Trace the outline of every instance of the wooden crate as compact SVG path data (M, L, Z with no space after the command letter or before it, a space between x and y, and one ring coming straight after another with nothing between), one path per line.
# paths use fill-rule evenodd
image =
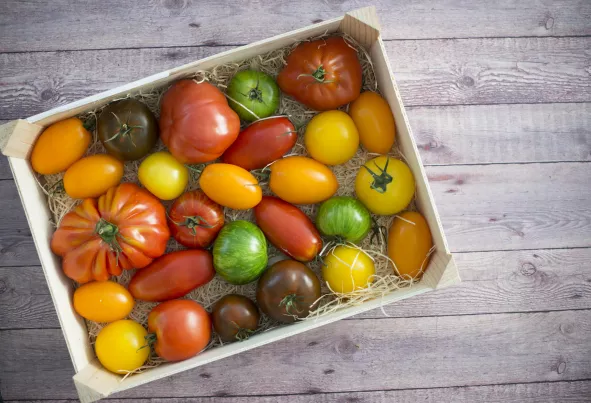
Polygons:
M406 298L460 282L458 272L446 242L428 183L396 83L391 70L380 34L379 23L373 6L349 12L344 16L222 53L80 100L22 120L13 121L0 127L0 149L7 155L28 221L75 370L74 381L81 401L85 403L95 401L116 392L131 388L193 368L363 312ZM372 60L380 90L389 103L396 121L397 143L416 179L416 197L418 208L428 221L436 248L422 281L410 288L398 290L380 298L317 318L274 329L254 336L245 341L211 349L185 361L165 364L125 379L104 369L97 360L89 341L85 321L75 313L72 304L73 282L62 273L60 261L50 250L50 242L54 229L50 223L51 217L44 194L38 185L28 159L33 144L43 129L53 123L99 107L119 97L157 88L190 75L199 70L205 70L221 64L245 59L280 48L311 37L333 32L343 32L351 36L366 48Z

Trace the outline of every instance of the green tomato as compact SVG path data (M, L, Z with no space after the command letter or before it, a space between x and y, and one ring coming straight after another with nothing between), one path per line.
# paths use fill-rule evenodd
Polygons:
M358 200L352 197L346 196L340 196L329 199L320 206L316 219L316 226L323 235L340 237L347 241L356 243L364 239L370 230L372 222L370 213L364 205Z
M263 273L267 266L267 246L265 237L261 230L254 224L250 222L242 220L239 220L228 223L223 227L215 241L213 249L213 261L215 270L223 279L232 284L246 284L255 280Z
M246 70L236 73L230 82L227 91L229 98L229 106L238 114L241 119L248 121L253 121L268 117L274 114L279 105L279 100L280 90L273 78L266 74L255 70Z

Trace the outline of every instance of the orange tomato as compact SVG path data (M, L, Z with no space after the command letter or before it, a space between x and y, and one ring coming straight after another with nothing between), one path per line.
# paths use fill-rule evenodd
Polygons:
M98 154L81 159L68 168L63 179L64 187L67 194L71 197L76 199L91 198L97 197L103 194L110 188L118 184L123 176L123 163L110 155L104 154Z
M262 190L256 178L249 172L239 166L222 163L214 163L206 166L199 179L199 184L204 193L211 199L220 205L234 209L244 210L252 208L258 204L262 198Z
M73 305L77 313L86 319L97 322L111 322L122 319L128 316L134 306L134 299L128 290L120 284L112 281L97 281L86 283L75 290L73 298Z
M430 258L427 256L433 245L430 229L424 217L419 212L405 212L395 217L389 230L388 237L388 255L394 262L399 275L407 279L420 277L429 264Z
M359 132L360 141L364 148L370 152L384 154L388 153L394 144L396 131L395 126L395 121L391 110L386 100L376 93L369 91L365 91L350 105L349 114L352 118Z
M85 129L81 120L77 118L71 118L53 124L44 130L35 143L31 155L31 162L33 170L40 174L46 175L58 173L64 171L83 156L91 141L91 134Z

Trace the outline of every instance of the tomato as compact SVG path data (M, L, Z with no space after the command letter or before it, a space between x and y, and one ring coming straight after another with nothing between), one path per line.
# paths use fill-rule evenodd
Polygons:
M190 358L202 351L209 343L211 336L211 322L208 314L202 306L195 301L183 299L164 302L155 307L148 315L148 329L151 333L147 338L153 340L154 351L162 358L168 361L178 361Z
M214 86L206 82L198 83L192 80L181 80L172 85L162 97L159 123L161 136L163 142L174 156L182 163L200 163L215 160L236 140L240 130L240 120L238 116L230 107L223 93Z
M98 199L86 199L72 211L65 215L52 237L51 248L55 254L62 257L62 269L68 277L80 283L85 283L92 280L107 281L110 275L119 275L124 270L135 268L143 268L165 252L167 242L170 235L166 220L165 209L159 201L147 191L132 183L124 183L110 189Z
M352 197L346 196L334 197L324 202L319 208L316 219L316 224L321 233L328 236L336 236L341 238L346 241L356 243L364 239L371 228L372 223L370 214L366 207L358 200Z
M349 113L358 129L361 143L366 150L372 153L387 154L394 144L396 130L394 117L390 108L386 100L376 93L369 91L365 91L349 106Z
M404 212L394 218L388 233L388 255L395 264L395 272L402 277L407 279L420 277L428 266L430 258L429 253L433 245L430 229L424 217L419 212Z
M212 315L212 319L214 330L220 337L222 341L230 341L243 340L249 337L249 335L257 329L260 316L258 309L254 302L246 297L236 294L228 294L217 301L213 307Z
M223 279L232 284L246 284L253 281L258 278L267 266L267 246L265 238L261 231L257 226L250 222L242 220L238 220L226 224L219 234L214 243L213 251L214 267L216 271Z
M256 121L241 132L236 141L226 150L222 156L222 162L230 164L237 165L247 170L250 170L263 168L284 155L296 144L298 135L291 121L287 117L279 116Z
M64 189L71 198L77 199L97 197L104 193L110 188L117 185L121 180L123 176L123 163L110 155L102 154L98 154L80 159L68 168L63 178Z
M33 147L31 155L31 162L33 170L40 174L46 175L58 173L64 171L83 156L89 146L91 139L91 135L83 125L83 122L77 118L71 118L54 123L46 128L37 139Z
M335 109L356 99L359 95L362 84L362 70L355 49L351 46L341 37L332 37L325 39L302 43L295 48L288 57L286 67L279 73L277 81L282 91L312 109L321 111Z
M231 108L238 114L241 119L248 121L253 121L271 116L278 109L280 90L273 78L262 72L254 70L244 70L235 74L231 80L227 89L227 93L230 99L228 102Z
M150 352L150 348L143 348L146 344L145 338L147 334L146 330L139 324L131 320L121 320L113 322L102 328L97 336L95 344L95 351L98 359L105 368L110 371L119 374L126 374L137 369L143 365L148 358Z
M224 224L224 215L222 207L210 199L200 190L196 190L185 193L173 203L170 209L168 217L168 223L171 231L171 235L182 245L189 248L205 248L210 245Z
M300 261L309 261L315 258L322 248L322 240L318 231L310 219L300 210L296 207L278 198L270 196L264 196L261 202L254 208L254 212L257 224L272 244L291 257Z
M328 165L338 165L343 164L348 161L356 154L359 144L359 137L357 129L352 119L344 112L335 110L320 113L311 119L306 128L304 139L306 149L313 158L318 161Z
M271 165L271 173L269 181L270 188L277 196L286 201L293 204L313 204L321 202L329 198L336 193L339 185L335 175L328 167L312 159L300 156L291 156L277 161Z
M395 214L405 209L409 204L414 196L415 188L415 182L413 174L407 165L403 162L395 158L384 156L380 156L369 161L358 171L355 182L355 191L357 196L372 213L380 215L390 215Z
M256 299L262 311L268 316L280 322L289 323L295 322L298 318L305 318L314 307L321 294L320 282L314 272L302 263L292 260L282 260L271 266L261 277L257 285Z
M163 151L159 151L147 157L140 165L138 171L138 179L150 192L162 200L171 200L181 195L187 186L189 178L188 168L175 159L170 153Z
M204 193L210 198L220 205L234 209L244 210L249 209L257 205L260 201L262 197L262 191L256 178L249 172L238 166L222 163L214 163L206 166L199 179L199 184Z
M151 264L135 273L128 286L129 290L134 298L145 301L160 302L182 297L197 288L209 282L215 275L211 253L204 250L183 250L169 253L154 260Z
M365 288L374 281L375 269L374 262L366 253L359 249L344 245L335 247L323 260L322 273L324 279L328 284L332 291L338 293L349 293L359 289Z
M84 284L75 290L73 298L73 305L76 312L86 319L96 322L111 322L123 319L128 316L134 306L134 300L129 292L124 286L112 281L97 281Z
M110 103L101 113L97 121L97 131L98 137L109 154L110 154L121 160L137 160L147 155L156 143L158 139L158 123L154 115L148 107L140 101L133 99L124 99Z

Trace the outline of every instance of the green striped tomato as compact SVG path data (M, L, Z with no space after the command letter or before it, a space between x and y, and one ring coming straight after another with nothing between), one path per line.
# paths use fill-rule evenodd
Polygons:
M316 225L318 229L323 235L332 236L337 236L347 241L356 243L364 239L368 233L371 227L371 215L365 206L358 200L349 196L337 196L328 200L321 205L316 218Z

